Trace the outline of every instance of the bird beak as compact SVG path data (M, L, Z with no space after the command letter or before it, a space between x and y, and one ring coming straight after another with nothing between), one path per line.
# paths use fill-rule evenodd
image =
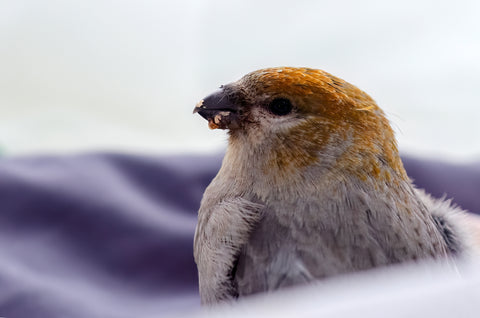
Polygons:
M239 127L239 118L238 113L239 109L237 105L230 100L223 90L219 90L200 101L194 108L193 113L197 113L207 120L210 129L231 129Z

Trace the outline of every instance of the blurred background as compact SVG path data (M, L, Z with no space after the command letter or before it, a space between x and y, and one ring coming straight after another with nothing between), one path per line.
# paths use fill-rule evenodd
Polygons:
M480 158L480 57L480 2L475 0L443 1L305 1L188 0L168 1L139 0L95 1L35 1L13 0L0 3L0 148L4 155L74 152L100 150L158 154L222 152L227 137L223 131L210 131L202 118L192 115L192 109L199 100L222 84L230 82L255 69L273 66L304 66L323 69L356 85L370 94L387 113L394 126L403 153L449 160L471 160Z

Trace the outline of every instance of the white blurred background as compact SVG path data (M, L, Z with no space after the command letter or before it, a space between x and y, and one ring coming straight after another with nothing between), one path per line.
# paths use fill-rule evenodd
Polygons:
M456 160L479 159L480 152L480 2L475 0L441 1L271 1L238 0L234 1L206 0L155 1L151 0L119 1L33 1L12 0L0 2L0 149L7 155L35 153L105 150L151 153L219 152L224 148L226 137L224 131L210 131L205 121L191 113L196 102L222 84L232 81L255 69L272 66L305 66L324 69L358 86L374 97L394 124L402 153Z

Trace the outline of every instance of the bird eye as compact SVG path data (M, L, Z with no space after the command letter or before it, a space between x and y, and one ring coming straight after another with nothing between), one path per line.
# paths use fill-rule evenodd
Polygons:
M273 100L272 100L270 104L269 105L269 110L274 114L279 116L283 116L288 114L292 111L293 107L291 103L288 99L284 98L277 98Z

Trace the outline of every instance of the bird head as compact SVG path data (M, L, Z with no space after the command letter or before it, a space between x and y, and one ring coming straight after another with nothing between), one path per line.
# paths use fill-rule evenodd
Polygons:
M307 68L279 67L263 69L252 72L235 82L221 86L219 90L200 101L193 111L208 120L210 129L229 129L229 144L233 147L241 145L245 151L256 154L262 160L262 166L265 171L273 170L285 172L297 171L315 164L346 173L350 172L361 178L369 177L391 179L395 175L403 179L407 178L398 154L394 134L384 113L370 96L353 85L324 71Z

